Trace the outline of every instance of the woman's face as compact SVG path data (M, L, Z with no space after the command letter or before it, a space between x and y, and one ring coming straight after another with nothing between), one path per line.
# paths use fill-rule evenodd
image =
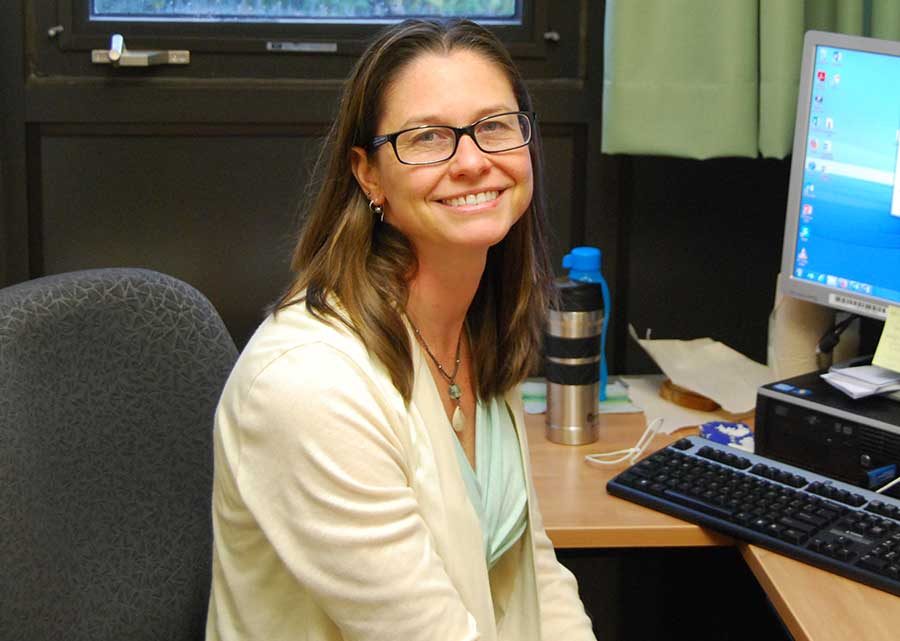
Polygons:
M360 149L354 153L354 170L361 185L378 202L384 203L385 221L400 229L414 245L420 260L431 254L441 258L450 249L483 252L502 239L531 203L533 189L532 166L528 147L492 154L482 152L470 137L465 135L460 138L455 155L447 161L431 165L410 166L399 162L390 144L383 145L368 159ZM424 54L403 69L385 92L383 112L377 128L380 135L424 124L466 126L488 115L519 110L511 84L502 70L479 54L463 49L446 55Z

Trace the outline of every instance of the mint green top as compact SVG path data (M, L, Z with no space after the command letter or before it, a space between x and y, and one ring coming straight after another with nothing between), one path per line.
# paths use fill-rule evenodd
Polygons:
M522 536L527 524L527 492L520 448L513 420L508 408L502 399L496 398L487 402L478 401L476 409L475 471L471 466L458 439L454 438L456 452L462 474L471 502L477 513L482 527L487 565L489 570L511 546Z

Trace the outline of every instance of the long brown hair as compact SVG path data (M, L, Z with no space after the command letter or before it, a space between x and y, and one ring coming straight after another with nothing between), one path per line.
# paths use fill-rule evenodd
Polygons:
M533 111L524 81L504 47L490 31L466 19L443 22L409 20L387 28L363 53L345 84L337 116L327 136L316 169L319 187L302 229L293 257L294 282L275 306L276 311L303 300L314 317L346 324L387 368L397 389L408 402L411 397L413 378L411 342L402 317L408 297L408 279L418 266L412 245L397 229L374 216L351 170L351 148L364 147L375 136L386 90L404 67L423 54L469 50L496 64L510 80L520 111ZM551 291L552 271L547 250L541 139L537 126L530 148L534 179L532 203L502 241L489 249L485 270L466 319L475 366L478 396L484 399L506 392L531 373L540 350L541 334Z

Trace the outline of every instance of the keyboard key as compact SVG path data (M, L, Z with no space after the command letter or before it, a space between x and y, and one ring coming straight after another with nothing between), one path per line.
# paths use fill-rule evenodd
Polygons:
M842 560L847 560L851 559L855 555L851 548L847 547L841 547L836 550L835 555L838 558Z
M794 512L794 518L809 524L817 528L821 527L829 522L829 520L821 516L802 511Z
M796 544L800 544L806 539L807 535L806 533L790 528L786 528L782 533L782 538L788 541Z
M783 517L778 520L784 526L798 530L805 534L809 534L817 529L816 527L808 523L789 517Z
M887 562L884 560L872 555L865 555L859 559L858 564L861 566L874 571L880 571L887 566Z
M701 512L721 516L727 518L733 515L731 511L697 500L692 497L673 491L668 490L663 494L666 498Z

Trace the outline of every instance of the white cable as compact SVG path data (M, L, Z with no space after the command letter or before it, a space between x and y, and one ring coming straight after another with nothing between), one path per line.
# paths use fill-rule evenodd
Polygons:
M620 464L626 462L633 465L646 449L659 430L663 422L663 417L652 420L634 446L625 449L608 452L591 454L585 457L585 462L590 465L598 467Z
M895 485L900 481L900 477L898 477L881 487L876 490L875 489L876 493L882 493L889 489Z

